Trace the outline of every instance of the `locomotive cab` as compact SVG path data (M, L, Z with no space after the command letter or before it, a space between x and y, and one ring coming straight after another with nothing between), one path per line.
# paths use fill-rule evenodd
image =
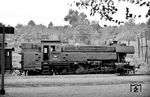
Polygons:
M41 46L42 50L41 48L43 56L42 73L45 74L53 74L55 70L54 67L54 65L56 65L58 61L61 61L61 55L60 57L61 49L61 42L59 41L41 41Z
M43 61L56 61L54 60L59 61L60 59L61 45L61 42L59 41L41 41L42 47L43 52L42 50L43 54Z

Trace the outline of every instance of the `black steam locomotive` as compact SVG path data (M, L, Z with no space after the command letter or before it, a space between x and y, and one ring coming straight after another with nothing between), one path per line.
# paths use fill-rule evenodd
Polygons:
M131 66L128 61L127 63L125 60L127 54L133 54L134 52L134 48L133 46L119 45L116 41L109 45L97 46L84 46L74 45L64 44L60 41L41 41L41 43L24 43L21 45L22 51L21 56L22 54L22 62L21 60L23 70L25 73L32 74L50 74L48 75L57 74L78 74L97 73L111 73L128 74L131 72L129 71L134 71L134 66Z

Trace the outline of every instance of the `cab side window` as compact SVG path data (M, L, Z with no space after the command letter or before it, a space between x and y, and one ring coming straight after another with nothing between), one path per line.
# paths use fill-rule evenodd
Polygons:
M53 44L51 47L51 51L54 52L56 51L56 48Z

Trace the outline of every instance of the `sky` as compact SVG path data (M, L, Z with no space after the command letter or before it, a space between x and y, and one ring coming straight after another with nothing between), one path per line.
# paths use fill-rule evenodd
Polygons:
M67 25L68 23L64 21L64 18L67 14L70 8L71 7L67 4L74 0L0 0L0 22L1 22L6 25L16 26L18 23L26 25L30 20L32 20L37 24L42 24L47 26L50 22L53 22L54 25ZM119 11L118 12L114 17L119 20L124 20L125 12L125 10L126 6L130 6L132 8L131 12L132 11L136 14L142 14L142 18L140 19L136 19L136 23L148 21L147 20L144 16L144 13L145 15L148 8L135 6L131 5L128 3L116 3L118 6ZM91 17L89 16L87 17L91 20L99 20L98 16ZM99 22L101 23L99 24L110 24L110 22L106 22L103 20ZM80 11L89 14L89 12L84 10Z

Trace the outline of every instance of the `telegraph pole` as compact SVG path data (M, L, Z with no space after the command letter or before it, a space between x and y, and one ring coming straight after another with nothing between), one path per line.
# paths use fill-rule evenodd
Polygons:
M148 50L147 37L147 32L145 30L145 45L146 47L145 58L146 63L148 63Z
M1 59L1 87L0 94L4 95L5 93L4 84L4 80L5 66L5 28L6 27L2 26L2 33L3 37L2 42L2 46Z
M138 56L140 59L140 40L139 36L137 37L138 41Z
M0 35L1 33L3 37L2 41L2 45L1 58L1 84L0 95L4 95L5 93L4 84L4 80L5 66L5 34L14 34L14 27L5 27L3 24L1 28L0 26Z
M143 59L143 37L141 32L141 51L142 61Z
M144 61L147 63L149 63L148 58L148 49L147 36L147 30L143 32L143 35L141 32L141 48L142 58L142 60L144 56ZM144 37L144 41L145 41L143 46L143 39ZM143 51L144 51L144 52L143 53Z

